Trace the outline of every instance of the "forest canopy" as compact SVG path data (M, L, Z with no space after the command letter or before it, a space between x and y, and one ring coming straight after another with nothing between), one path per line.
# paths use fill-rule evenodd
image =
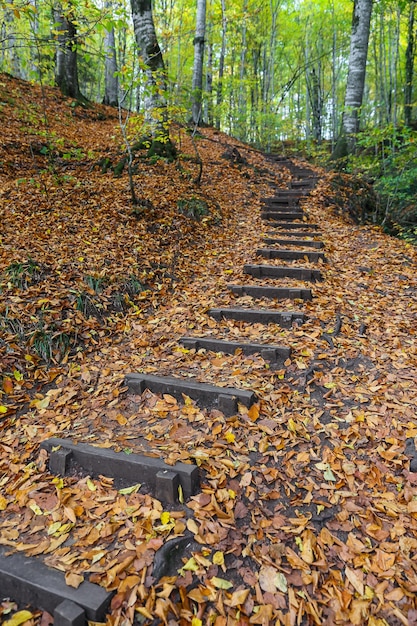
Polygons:
M241 139L266 148L281 140L334 140L339 133L348 68L353 3L349 0L306 0L257 2L253 0L207 0L205 14L202 119ZM66 26L71 23L73 30L69 48L77 53L80 92L89 100L116 103L118 98L108 95L108 66L118 75L119 90L130 93L123 101L123 105L141 111L145 102L144 85L133 28L131 8L127 2L112 0L89 2L85 0L69 0L59 3L21 0L1 3L2 23L0 69L18 77L50 84L56 79L56 65ZM361 112L361 127L386 127L413 123L413 105L412 85L414 53L414 22L415 2L382 0L373 4L364 102ZM193 71L198 3L187 0L155 0L152 9L158 40L166 64L168 105L189 112L192 98Z
M9 2L0 1L1 25L0 71L44 85L57 84L64 94L85 105L90 101L114 105L136 116L137 133L147 134L154 145L156 135L165 147L169 142L169 121L209 125L266 151L284 151L294 147L311 157L337 157L337 167L366 176L382 196L378 220L409 227L415 223L414 201L416 172L414 160L415 96L414 90L415 24L415 0L317 0L272 0L260 3L254 0L130 0L64 0L54 2L33 0ZM175 149L171 145L168 154L172 156Z

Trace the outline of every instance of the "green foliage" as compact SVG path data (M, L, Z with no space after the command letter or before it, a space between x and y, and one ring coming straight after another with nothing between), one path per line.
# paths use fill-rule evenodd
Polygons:
M31 317L29 322L23 323L20 318L13 317L7 308L0 316L0 331L15 337L15 341L25 346L25 350L29 351L35 354L46 363L48 364L61 362L69 352L77 343L76 335L65 332L56 324L49 324L45 321L43 311L39 310Z
M81 312L84 316L86 318L94 317L100 321L103 317L103 306L101 302L96 297L92 296L85 291L81 291L76 294L76 298L75 303L76 309Z
M350 156L344 163L344 170L363 180L365 186L367 181L372 183L378 199L374 211L365 213L366 218L378 223L382 223L390 232L410 241L416 241L417 215L417 158L416 154L417 132L404 127L397 128L390 124L380 128L370 128L361 133L358 137L356 154Z
M209 215L209 209L207 204L203 199L193 196L190 198L179 199L177 203L178 209L181 214L198 221L203 217Z
M34 352L44 361L49 364L53 362L60 362L68 352L71 344L71 337L66 333L57 331L53 328L49 328L40 321L38 328L35 329L31 335L29 343L32 347Z
M87 285L96 293L101 293L106 285L106 281L104 277L100 276L86 275L84 279Z
M27 261L11 263L5 270L5 276L11 286L20 289L27 289L29 285L37 282L42 279L44 271L41 265L32 259L30 257Z

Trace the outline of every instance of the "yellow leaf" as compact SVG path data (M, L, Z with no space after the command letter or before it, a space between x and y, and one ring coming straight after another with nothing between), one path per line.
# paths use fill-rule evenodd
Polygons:
M227 432L225 436L226 441L229 443L234 443L235 441L235 435L231 432Z
M191 626L202 626L202 620L196 617L193 617L192 619Z
M199 567L197 563L194 558L195 557L191 557L185 564L181 569L187 571L194 571L194 572L198 571Z
M170 521L170 513L166 511L162 512L162 513L160 517L161 521L161 523L164 525L169 523Z
M181 504L185 503L184 502L184 495L183 490L181 485L179 485L178 488L178 499Z
M19 626L25 622L33 618L33 614L29 611L27 610L23 610L14 614L12 618L4 622L3 621L3 626Z
M87 478L87 479L86 483L89 490L93 492L96 491L97 487L96 486L90 478Z
M29 508L36 514L34 515L43 515L43 513L39 506L34 502L33 502L29 504Z
M33 406L39 410L43 410L47 408L48 407L50 402L50 398L49 396L45 396L44 398L36 400L31 403L31 406Z
M0 414L4 414L7 413L8 410L6 406L2 405L0 405Z
M286 593L288 588L287 580L284 574L280 572L278 572L274 578L274 582L278 590L284 593Z
M136 484L119 490L119 493L123 495L129 495L133 493L137 493L142 485L139 483Z
M1 496L0 497L0 511L6 510L8 503L5 497Z
M62 522L58 521L53 523L48 527L47 534L50 536L55 534L60 527Z
M217 565L224 565L224 553L220 551L218 551L214 553L213 558L213 563Z
M210 581L216 588L221 589L227 590L233 587L232 583L224 579L216 577L214 577L210 579Z
M287 423L287 427L291 432L296 433L297 429L296 425L293 419L291 418L289 418Z

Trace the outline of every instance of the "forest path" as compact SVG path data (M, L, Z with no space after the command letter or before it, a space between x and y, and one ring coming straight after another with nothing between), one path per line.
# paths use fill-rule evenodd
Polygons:
M385 235L378 227L353 225L334 213L327 174L320 171L316 188L299 205L308 218L301 233L286 215L285 230L275 228L269 214L284 207L259 197L283 200L293 177L287 163L270 161L238 144L248 165L222 158L230 140L208 129L200 147L207 165L198 199L209 200L209 215L198 221L179 213L178 202L197 195L183 164L142 164L138 185L151 206L141 215L134 214L126 194L126 180L103 176L94 166L96 155L85 164L55 156L54 171L40 171L32 159L33 179L20 179L23 160L31 157L16 144L0 196L2 293L1 324L2 391L1 492L0 543L8 549L43 558L48 565L65 573L66 582L74 587L86 577L114 592L109 623L190 623L241 624L293 623L390 625L412 623L415 616L417 521L415 517L416 475L410 472L405 440L417 434L416 335L417 298L416 253L410 245ZM48 469L46 451L39 448L51 436L130 454L137 453L199 466L200 490L183 504L162 503L136 486L121 491L108 476L56 478ZM179 401L171 394L130 395L123 381L129 372L178 378L256 394L259 402L223 413L215 406L207 410L191 400ZM43 320L45 334L63 329L79 342L67 362L45 364L33 350ZM212 317L208 311L236 307L290 311L304 323L268 324ZM106 306L119 284L132 274L153 287L137 296L128 312L107 318L92 306ZM183 337L209 337L216 341L268 345L263 355L239 350L231 354L186 346ZM84 123L68 114L72 142L76 136L103 137L114 121ZM267 258L256 250L299 250L299 236L310 244L304 259ZM11 265L29 272L28 257L39 263L36 276L25 285L12 285ZM259 266L286 267L294 276L263 277ZM265 285L288 297L278 301L265 298ZM87 293L91 309L76 309L78 295ZM180 547L166 566L171 538ZM93 291L103 277L110 281L100 294ZM9 136L20 132L18 118ZM280 212L300 214L299 206ZM306 232L307 223L319 226ZM324 252L325 259L310 255Z
M295 241L323 242L326 259L260 260L257 265L320 272L324 280L308 281L295 278L250 276L251 286L299 290L311 290L311 299L289 298L280 301L234 293L228 288L229 280L237 287L249 282L243 268L254 266L263 237L282 234L282 226L272 228L270 218L259 224L259 214L248 207L232 234L224 232L225 248L201 251L194 280L130 328L119 341L97 353L83 375L96 378L94 388L88 378L76 421L65 425L65 436L92 444L161 457L171 464L191 461L200 467L201 490L187 502L187 507L165 504L166 516L161 528L174 541L155 553L155 580L150 559L141 557L142 540L123 542L123 531L110 553L118 562L135 548L137 556L121 575L109 575L109 562L96 565L92 580L118 591L112 616L131 614L132 589L140 595L135 608L144 616L192 611L203 618L217 614L217 620L236 619L236 609L254 623L292 623L296 615L305 615L303 623L373 623L371 615L390 624L414 614L414 601L410 596L410 542L415 542L414 482L405 453L406 439L416 433L417 389L415 363L416 302L415 253L370 227L347 226L323 211L320 185L300 200L304 214L295 213L289 233L309 233ZM164 376L233 389L254 392L260 402L221 413L214 404L206 411L201 403L182 399L171 386L162 396L146 391L141 395L120 394L113 383L129 370L159 378L154 391L164 392ZM291 348L291 355L274 364L256 354L213 352L182 346L184 334L215 340L268 344L274 352L265 355L280 358L280 348ZM279 310L305 317L304 323L267 324L225 318L224 309L237 310ZM62 567L68 555L50 555L48 563ZM170 588L170 601L152 596L153 584L164 597ZM215 320L209 312L214 306L224 312ZM157 532L152 550L162 546ZM80 563L87 552L78 545ZM276 190L272 198L281 198L284 191ZM126 576L134 577L126 588ZM164 514L156 507L157 519Z

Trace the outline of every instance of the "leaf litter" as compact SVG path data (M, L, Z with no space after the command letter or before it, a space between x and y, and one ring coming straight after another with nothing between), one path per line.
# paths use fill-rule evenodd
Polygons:
M410 624L416 621L417 480L405 452L405 439L416 436L416 252L408 244L386 236L378 227L353 225L329 207L326 173L304 205L310 220L319 224L328 263L289 262L295 266L320 267L325 280L313 284L312 302L272 301L233 297L226 284L247 282L242 265L255 261L262 235L270 229L260 221L260 197L272 195L271 182L285 187L290 172L233 140L250 165L238 167L222 157L230 138L206 128L199 146L204 164L201 188L195 187L181 164L138 162L137 184L147 204L138 218L130 205L126 179L102 173L94 164L105 154L116 157L121 143L115 113L101 106L77 117L55 90L47 90L46 104L52 127L71 157L63 160L58 149L50 159L34 150L41 124L33 128L16 114L29 88L36 104L37 88L2 75L0 88L13 96L14 104L3 107L5 135L0 211L2 225L0 261L1 286L0 329L1 388L0 544L42 559L65 574L66 584L76 587L86 578L114 592L108 623L225 624ZM179 461L199 465L202 491L183 504L166 507L140 485L120 489L111 478L77 475L61 478L48 473L46 453L38 451L41 440L55 435L104 447L162 457L171 465ZM123 383L126 372L180 376L195 381L254 390L260 401L249 410L242 406L234 417L202 408L191 400L151 394L128 395ZM185 349L177 342L183 334L291 346L291 358L275 367L257 356L230 355ZM308 321L291 329L209 318L207 309L220 305L253 306L304 310ZM193 538L163 578L153 577L157 552L180 538ZM178 213L178 201L198 193L207 200L213 219L199 221ZM268 280L267 284L311 286L300 281ZM11 619L6 598L1 605L2 619ZM192 151L183 132L182 149Z

